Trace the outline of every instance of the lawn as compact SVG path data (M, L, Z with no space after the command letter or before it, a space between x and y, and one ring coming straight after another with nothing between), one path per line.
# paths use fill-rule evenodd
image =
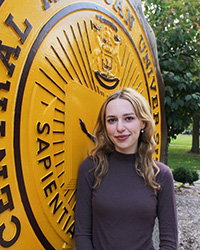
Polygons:
M168 165L173 169L179 166L180 166L191 169L199 169L200 171L200 154L197 154L189 153L190 149L191 151L192 140L192 136L190 135L178 135L177 139L176 140L172 140L169 146L168 157Z

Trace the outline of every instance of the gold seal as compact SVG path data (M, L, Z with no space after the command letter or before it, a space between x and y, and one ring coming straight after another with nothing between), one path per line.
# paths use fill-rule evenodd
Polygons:
M0 69L1 73L0 88L1 97L0 102L0 136L1 140L0 151L0 215L1 219L0 232L0 246L4 248L19 249L28 249L32 244L35 249L71 249L74 245L74 214L76 194L77 173L80 163L87 155L88 149L93 148L92 133L99 109L102 103L109 94L118 89L128 87L135 89L145 96L151 106L156 126L156 139L157 145L155 159L160 159L161 149L161 106L159 86L152 53L141 18L137 12L134 4L130 1L114 1L110 0L94 1L25 1L21 2L12 0L8 1L0 0Z

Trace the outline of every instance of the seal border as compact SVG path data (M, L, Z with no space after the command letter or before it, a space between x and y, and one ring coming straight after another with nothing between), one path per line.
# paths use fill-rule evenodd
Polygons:
M117 23L124 31L131 42L138 56L144 75L145 81L147 86L147 90L149 102L151 105L149 90L146 76L144 68L140 56L133 40L127 30L117 17L113 14L107 9L97 4L85 2L75 3L64 7L52 16L43 26L39 32L32 45L27 56L21 76L19 82L18 89L15 106L14 121L14 154L15 166L19 189L23 205L27 216L32 228L41 244L42 244L44 248L53 250L54 248L43 233L38 224L33 212L30 204L25 186L25 183L23 175L21 158L20 141L20 126L22 105L23 97L26 83L32 63L40 45L51 29L57 23L64 17L73 12L79 10L93 10L98 11L107 15Z

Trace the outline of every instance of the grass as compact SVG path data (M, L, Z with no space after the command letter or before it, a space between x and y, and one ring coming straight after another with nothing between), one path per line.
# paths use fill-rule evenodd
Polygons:
M200 170L200 154L197 154L189 153L190 149L191 151L192 141L192 136L190 135L178 135L178 136L176 140L172 140L169 146L168 157L168 165L173 169L179 166L184 167L190 169L196 169Z

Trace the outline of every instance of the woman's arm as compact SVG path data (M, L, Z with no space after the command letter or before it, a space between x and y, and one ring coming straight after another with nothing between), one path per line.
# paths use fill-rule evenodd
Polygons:
M159 163L160 170L160 177L158 177L158 181L161 186L161 188L158 193L158 201L157 212L159 221L160 239L160 250L177 250L178 248L178 239L177 218L176 205L174 187L173 176L171 171L169 167L161 163Z
M93 176L93 172L89 171L93 168L93 164L91 160L92 159L86 158L81 165L79 169L78 179L77 192L76 206L75 211L75 234L76 250L81 250L85 249L89 250L93 250L92 239L92 196Z

